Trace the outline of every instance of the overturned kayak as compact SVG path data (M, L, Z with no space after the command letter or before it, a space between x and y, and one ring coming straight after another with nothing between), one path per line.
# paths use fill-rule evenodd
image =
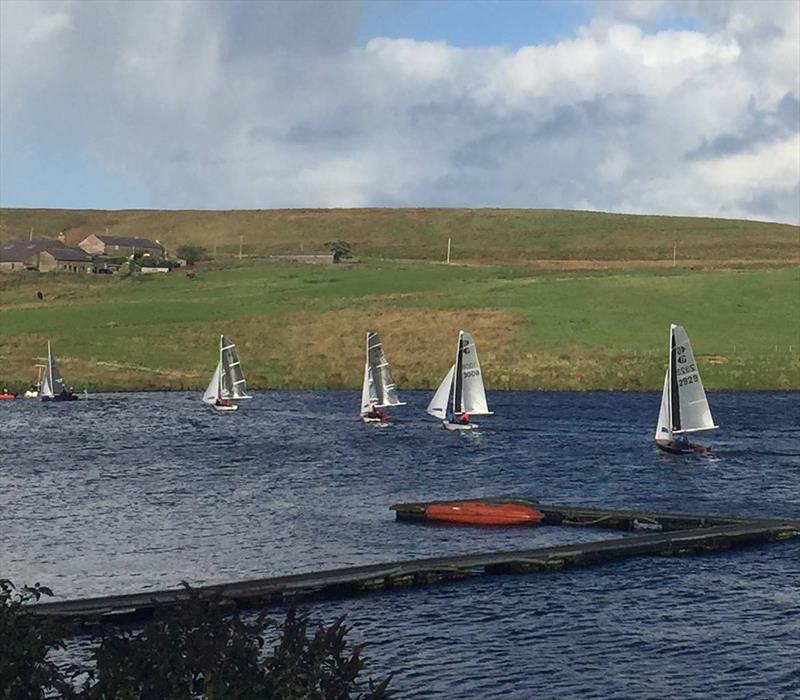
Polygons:
M429 520L478 525L508 525L535 524L539 523L544 519L544 515L539 511L526 505L510 503L495 504L478 501L460 501L462 502L438 503L429 504L425 509L425 517Z

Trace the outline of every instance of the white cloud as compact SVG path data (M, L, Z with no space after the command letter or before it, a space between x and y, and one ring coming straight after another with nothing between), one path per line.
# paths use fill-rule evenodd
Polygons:
M5 154L19 149L21 140L36 132L93 160L100 168L150 191L156 206L225 208L303 206L451 206L586 207L604 210L761 218L800 222L800 205L789 195L800 182L797 141L800 130L800 6L796 3L608 3L594 21L569 40L519 48L457 48L442 42L374 38L360 48L355 42L359 17L356 3L120 2L5 2L0 3L0 146ZM697 30L655 31L650 26L671 13L694 17Z

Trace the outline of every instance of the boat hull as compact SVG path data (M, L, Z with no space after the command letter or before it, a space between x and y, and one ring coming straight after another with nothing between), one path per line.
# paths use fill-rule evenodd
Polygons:
M697 443L679 443L675 441L659 440L655 440L657 447L663 451L672 454L703 454L711 451L711 448Z
M425 510L426 519L436 521L460 524L483 525L509 525L538 524L544 519L544 515L539 511L526 505L510 503L495 504L478 501L465 501L449 503L436 503L428 505Z
M14 394L7 393L4 393L0 394L0 400L11 400L16 398L18 397Z
M216 411L221 412L230 412L238 410L238 406L234 404L230 405L214 405L213 407Z
M472 430L478 427L478 425L474 423L453 423L455 422L442 421L442 426L445 430L454 431Z
M388 416L382 419L381 418L371 417L362 414L361 418L362 422L366 423L375 424L386 424L390 419Z
M41 400L47 402L67 402L80 400L78 396L74 394L64 396L60 395L50 396L45 396L41 397Z

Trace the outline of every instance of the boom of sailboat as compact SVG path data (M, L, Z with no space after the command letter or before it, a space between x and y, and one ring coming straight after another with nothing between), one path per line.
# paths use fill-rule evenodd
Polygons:
M710 451L709 447L689 440L689 434L716 429L688 334L681 325L671 324L666 368L659 412L654 439L657 447L672 454L702 453ZM443 428L450 431L469 431L478 427L471 417L493 415L489 408L475 339L470 332L459 330L454 360L427 406L426 412L440 421ZM365 339L365 358L359 417L365 423L381 426L387 426L392 418L383 410L406 405L400 398L381 339L377 331L367 331ZM240 402L251 398L236 345L224 335L220 335L217 353L217 363L202 398L202 402L221 412L236 412ZM66 384L60 372L52 346L48 340L46 363L37 365L38 379L23 395L27 398L38 398L47 402L69 402L78 400L78 396ZM12 399L18 396L5 388L0 394L1 399Z

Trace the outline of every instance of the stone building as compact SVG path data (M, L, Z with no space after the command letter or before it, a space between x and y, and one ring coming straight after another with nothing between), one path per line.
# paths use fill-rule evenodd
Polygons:
M84 272L91 273L93 270L93 264L92 257L79 248L74 248L66 247L48 249L40 252L39 257L38 268L40 272L49 272L53 271Z
M42 251L64 247L64 244L56 240L11 240L0 246L0 272L17 272L25 270L37 270L39 263L39 256Z
M87 253L91 255L113 257L127 257L131 255L142 255L147 254L157 257L163 257L165 248L158 243L145 238L115 236L104 234L90 234L77 245Z
M13 240L0 246L0 272L20 272L26 270L37 270L41 272L59 271L80 272L93 272L93 258L79 248L66 246L60 240Z

